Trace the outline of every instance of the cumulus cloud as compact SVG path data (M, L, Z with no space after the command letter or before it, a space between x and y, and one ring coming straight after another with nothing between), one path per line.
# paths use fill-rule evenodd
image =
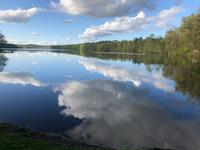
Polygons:
M153 18L152 21L153 21L155 20L157 28L158 27L159 27L163 28L171 26L171 23L170 22L175 15L181 12L182 12L183 8L181 7L176 6L178 7L173 7L169 9L164 10L159 13L157 17Z
M0 10L0 23L10 22L11 23L23 23L28 22L30 18L43 10L43 9L35 7L28 9L21 9L21 8L14 10L11 9L7 10Z
M154 1L155 0L91 0L93 1L85 0L60 0L58 3L53 1L51 3L51 7L56 10L58 10L58 9L66 13L74 15L82 15L96 17L106 17L121 16L136 12L140 10L148 9L149 10L153 9L155 4Z
M18 84L26 86L24 85L30 85L38 87L44 86L45 85L41 82L37 80L29 73L13 72L12 73L8 72L1 72L0 75L0 83L11 84Z
M82 64L86 69L90 71L99 73L105 76L105 77L109 77L117 81L129 81L133 83L136 87L140 86L142 83L146 83L150 84L159 89L161 89L168 92L171 92L175 90L175 84L173 80L168 79L162 75L162 71L160 70L153 73L149 73L146 69L142 69L138 70L137 67L136 67L129 69L124 68L117 66L112 65L99 61L95 60L84 59L80 60L80 64Z
M117 18L113 21L109 22L105 22L103 25L95 26L87 28L83 34L78 37L82 39L92 40L96 38L97 37L102 37L118 33L128 32L128 31L140 28L141 26L145 24L145 16L144 12L140 12L136 17L123 17Z
M108 22L106 22L102 25L94 26L87 28L86 29L79 37L80 38L83 40L94 40L98 38L115 34L128 32L132 31L136 31L145 27L152 25L154 26L163 28L168 27L171 25L171 21L174 16L182 11L182 8L177 6L178 7L172 7L172 8L161 11L157 16L153 16L147 17L143 11L139 12L136 17L119 17L112 21Z
M128 89L124 84L113 81L96 80L92 81L80 81L67 83L57 87L56 91L60 92L58 99L58 105L65 108L62 112L64 115L77 117L84 120L81 124L71 131L72 136L83 139L88 143L104 145L120 148L118 147L127 145L131 147L137 146L148 147L156 147L176 149L186 149L195 150L200 148L200 144L198 140L200 137L200 127L197 125L200 123L199 116L199 112L193 111L190 114L191 118L187 119L181 119L176 116L178 112L186 112L191 105L184 101L177 100L175 95L171 94L162 95L169 101L174 101L171 103L166 104L172 109L168 112L162 105L157 103L156 102L157 97L150 97L148 96L151 91L147 90L141 90L135 87Z

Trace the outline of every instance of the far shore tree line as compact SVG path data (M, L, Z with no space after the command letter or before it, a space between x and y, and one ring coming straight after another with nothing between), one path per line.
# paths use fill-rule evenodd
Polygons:
M200 15L199 13L197 14L192 14L191 16L185 17L183 18L181 26L178 28L172 29L166 32L166 35L163 37L157 37L152 34L148 37L144 38L140 37L129 41L126 40L122 41L105 41L89 43L80 44L66 45L57 45L51 47L54 48L58 49L60 48L70 50L76 50L80 51L80 54L83 54L87 52L110 52L131 53L137 53L158 54L169 55L184 54L188 54L195 55L200 53Z

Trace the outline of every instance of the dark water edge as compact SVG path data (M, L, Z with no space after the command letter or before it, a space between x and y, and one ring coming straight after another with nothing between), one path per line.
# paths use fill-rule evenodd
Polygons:
M79 141L76 140L70 137L63 136L58 134L46 132L42 132L28 127L23 127L15 124L7 123L0 123L0 136L1 138L1 133L6 133L15 135L19 137L19 141L24 140L24 138L35 141L40 142L46 142L52 145L57 146L61 146L66 148L67 149L86 150L117 150L117 149L106 147L95 145L90 145L86 143ZM174 150L176 149L171 149L153 148L134 148L129 150ZM5 139L0 138L0 148L8 146L8 145L3 144ZM26 147L28 144L29 143L25 143ZM16 144L16 148L13 149L13 150L18 148ZM14 141L8 141L11 143ZM29 147L28 149L33 149ZM124 149L128 150L127 148Z

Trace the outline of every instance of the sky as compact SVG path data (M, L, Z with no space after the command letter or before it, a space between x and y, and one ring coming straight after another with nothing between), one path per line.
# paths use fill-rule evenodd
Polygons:
M8 42L16 44L37 44L44 45L67 44L73 44L85 42L89 42L107 40L131 40L137 37L142 37L144 38L152 33L157 36L164 36L166 31L179 26L183 17L190 15L193 13L197 13L200 7L200 0L121 0L0 0L0 31L5 35Z

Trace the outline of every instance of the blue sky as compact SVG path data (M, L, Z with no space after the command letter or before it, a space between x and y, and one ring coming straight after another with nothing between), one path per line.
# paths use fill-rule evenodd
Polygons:
M200 5L200 0L170 0L166 1L156 0L85 0L0 0L0 30L6 37L9 42L20 44L64 44L77 43L89 41L112 40L130 40L136 37L145 37L153 33L158 36L163 36L168 29L179 26L181 21L182 17L187 16L193 13L196 13Z

